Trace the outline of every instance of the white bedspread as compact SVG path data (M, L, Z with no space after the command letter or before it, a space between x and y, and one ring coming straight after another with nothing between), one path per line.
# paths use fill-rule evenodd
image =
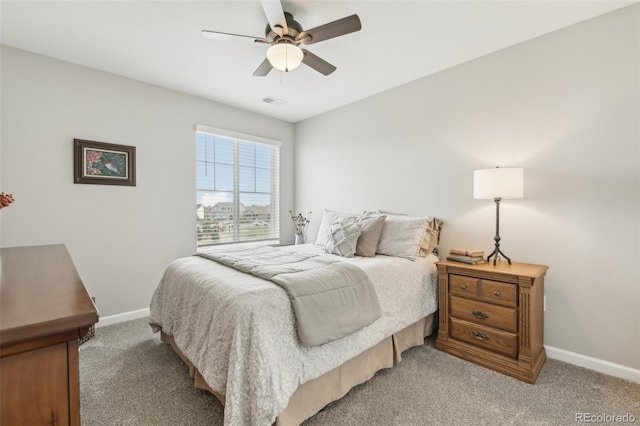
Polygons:
M275 283L286 290L289 295L296 318L296 326L301 344L306 347L321 345L346 336L372 323L381 316L381 312L375 289L368 276L363 270L352 264L336 260L334 256L295 252L272 246L246 247L202 251L196 254L240 271Z
M298 385L318 377L373 346L385 338L435 311L437 307L437 289L436 256L431 256L413 261L387 256L344 258L336 256L339 260L354 263L368 274L376 290L382 311L382 317L351 335L320 346L304 347L300 345L294 325L295 318L287 293L276 284L235 270L210 260L194 256L176 260L169 265L151 301L151 324L171 335L182 352L197 368L210 387L226 397L224 425L268 426L272 424L279 413L283 411ZM322 254L322 247L311 244L286 247L284 249Z

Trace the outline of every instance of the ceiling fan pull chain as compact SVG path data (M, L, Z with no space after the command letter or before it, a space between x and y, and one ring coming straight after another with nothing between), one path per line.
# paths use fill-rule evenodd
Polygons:
M288 58L288 52L289 50L287 45L287 48L285 50L285 65L286 63L285 68L285 72L288 72L288 63L289 63Z

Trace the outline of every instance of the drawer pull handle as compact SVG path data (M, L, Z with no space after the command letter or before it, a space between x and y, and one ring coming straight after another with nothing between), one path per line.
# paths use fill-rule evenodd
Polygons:
M498 290L494 290L496 291L493 291L493 294L498 297L500 296L500 292Z
M472 331L472 335L479 340L480 340L484 341L489 339L489 338L486 334L475 331Z
M480 311L476 311L478 310L472 312L472 313L476 318L483 319L488 319L489 317L487 313Z
M461 286L460 284L460 288L463 290L466 290L467 286L466 288L466 285L462 284Z

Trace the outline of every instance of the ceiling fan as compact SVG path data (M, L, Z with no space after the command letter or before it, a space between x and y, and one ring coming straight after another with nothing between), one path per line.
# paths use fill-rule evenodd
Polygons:
M326 76L335 71L336 67L305 49L298 47L302 45L308 45L361 30L360 18L355 14L305 31L289 12L284 12L280 0L260 0L268 22L265 31L265 38L207 30L202 30L202 35L208 38L220 40L225 40L231 37L240 37L253 40L253 42L269 44L271 46L267 51L266 58L254 72L253 76L266 76L274 68L287 72L297 68L301 62Z

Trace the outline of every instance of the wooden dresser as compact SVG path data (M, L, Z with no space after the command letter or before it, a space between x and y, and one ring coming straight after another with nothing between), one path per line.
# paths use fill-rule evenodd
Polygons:
M0 425L80 425L78 337L99 320L97 310L85 288L64 245L0 248Z
M450 261L439 261L437 265L439 276L439 329L436 348L491 369L534 384L546 358L543 342L543 321L544 277L548 268L542 265L500 262L495 267L492 262L478 265L471 265Z

